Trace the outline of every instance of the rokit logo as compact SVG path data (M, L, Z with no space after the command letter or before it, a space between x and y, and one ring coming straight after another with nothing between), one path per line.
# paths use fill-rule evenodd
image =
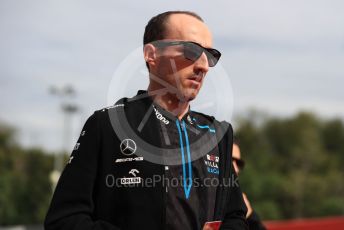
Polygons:
M218 164L219 162L219 157L215 155L211 155L207 154L206 156L207 160L204 160L204 162L207 167L207 171L210 173L215 174L219 174Z
M128 174L132 175L134 177L127 177L121 178L121 184L124 185L138 184L141 183L142 179L141 177L137 177L137 174L141 173L138 171L140 170L135 169L131 169Z
M154 107L155 112L157 119L161 121L165 124L167 124L165 125L169 124L169 120L168 120Z
M219 161L219 157L215 155L211 155L207 154L207 160L213 162L218 163Z

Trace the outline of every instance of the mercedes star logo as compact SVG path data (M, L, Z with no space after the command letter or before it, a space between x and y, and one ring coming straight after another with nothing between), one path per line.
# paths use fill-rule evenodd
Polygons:
M120 149L123 154L127 156L134 154L136 150L136 143L131 139L125 139L121 142L120 147Z

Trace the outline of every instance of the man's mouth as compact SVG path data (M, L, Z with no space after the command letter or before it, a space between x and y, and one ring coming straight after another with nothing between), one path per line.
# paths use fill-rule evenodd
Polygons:
M201 73L193 75L187 79L190 80L194 81L198 83L201 83L204 77L204 73L200 72Z

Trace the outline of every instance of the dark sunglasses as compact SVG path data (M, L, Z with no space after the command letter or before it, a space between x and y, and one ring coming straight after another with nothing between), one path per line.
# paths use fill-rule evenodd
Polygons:
M156 47L161 48L169 46L181 45L183 46L183 50L184 56L185 58L192 61L197 61L195 60L199 59L203 52L206 54L208 61L209 66L212 67L216 65L221 56L221 54L218 50L211 48L206 48L195 42L187 41L156 41L151 43Z
M241 171L243 169L245 165L245 161L241 159L235 158L237 157L232 157L232 161L234 162L234 160Z

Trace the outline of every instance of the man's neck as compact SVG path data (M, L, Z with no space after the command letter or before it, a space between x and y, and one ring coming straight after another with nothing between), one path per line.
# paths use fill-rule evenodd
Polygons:
M159 106L168 111L177 117L178 117L179 120L188 112L189 108L189 102L187 101L181 101L178 99L176 94L172 94L168 92L167 93L163 93L155 94L153 93L158 89L153 89L149 86L147 90L149 95L153 98L154 103L158 104Z

